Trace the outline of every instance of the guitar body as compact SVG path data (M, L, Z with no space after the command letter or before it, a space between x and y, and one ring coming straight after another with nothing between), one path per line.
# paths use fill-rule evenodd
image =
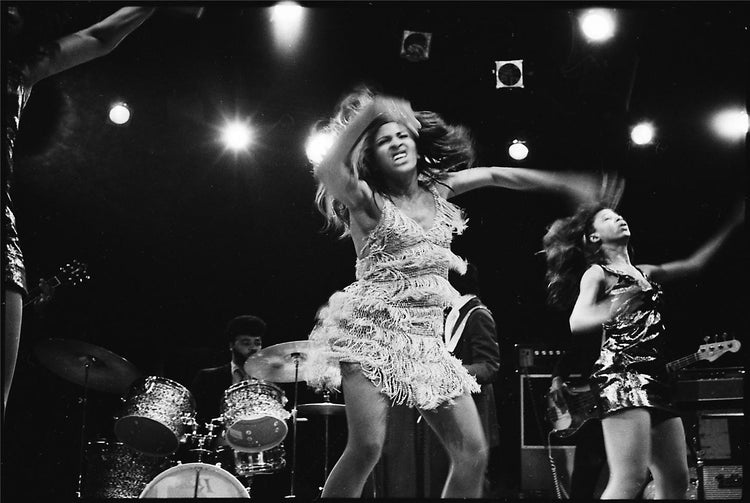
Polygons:
M552 427L554 436L560 439L572 438L583 428L588 424L598 420L600 411L598 404L598 397L591 391L589 386L587 384L578 386L569 385L563 388L561 394L556 401L551 394L547 394L547 417Z
M598 398L590 389L589 383L581 382L571 382L562 387L553 399L552 393L547 393L547 417L552 427L552 434L559 439L573 438L582 427L599 419L600 413ZM713 342L708 342L700 346L697 352L666 364L667 372L674 372L700 360L713 361L727 352L737 352L741 347L741 342L735 339L727 340L725 335L721 341L716 336Z

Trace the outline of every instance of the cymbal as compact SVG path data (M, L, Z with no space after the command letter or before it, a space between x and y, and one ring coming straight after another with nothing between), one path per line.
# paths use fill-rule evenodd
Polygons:
M341 404L326 402L321 403L314 403L298 405L297 409L300 414L305 415L322 415L326 416L341 415L345 415L345 405Z
M92 344L77 340L57 339L47 339L36 344L34 352L39 362L45 367L57 375L73 383L103 392L124 394L132 383L142 374L131 362L108 350ZM88 378L86 378L86 367L88 363Z
M244 369L247 374L255 378L280 383L290 383L295 381L295 362L299 362L297 381L305 381L305 371L311 344L308 340L286 342L267 347L247 359L244 365Z

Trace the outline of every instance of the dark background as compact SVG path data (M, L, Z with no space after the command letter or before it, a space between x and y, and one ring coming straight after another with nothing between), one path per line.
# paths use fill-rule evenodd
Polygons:
M10 502L22 497L63 497L75 491L80 388L53 375L32 357L35 342L50 337L87 341L125 357L147 375L162 375L187 385L198 368L224 363L228 357L221 331L228 320L239 314L259 314L269 325L265 346L308 337L316 311L330 294L354 280L354 252L350 242L321 232L322 219L313 206L315 185L303 147L313 123L329 116L337 99L359 82L410 99L415 109L437 110L449 121L469 126L478 144L478 165L521 166L543 170L618 171L628 182L621 209L633 229L634 263L657 263L686 256L711 235L745 191L747 161L744 140L732 144L716 138L709 126L711 115L725 106L746 107L748 8L740 3L626 3L614 5L620 17L616 38L600 46L585 42L575 19L584 4L548 3L310 3L299 48L289 56L275 51L266 4L211 2L199 20L166 10L158 12L108 56L42 81L35 87L19 133L13 196L31 285L74 258L86 263L92 278L81 286L61 286L48 306L26 310L20 359L3 430L3 489ZM453 250L479 266L483 299L496 316L504 362L498 395L509 467L517 457L518 424L515 344L561 348L568 343L567 316L545 306L544 258L537 254L547 224L571 211L564 201L552 196L483 188L455 199L469 213L469 230L455 241ZM741 339L746 330L746 269L744 236L736 234L702 277L667 287L667 314L674 357L694 351L704 336L724 331ZM251 118L257 141L245 155L225 152L217 136L225 117ZM117 397L94 392L90 404L90 434L111 437ZM428 62L410 63L398 56L404 29L433 32L431 55ZM116 11L118 3L67 3L71 32ZM494 60L524 59L524 89L494 89ZM319 482L320 433L302 453L301 495L308 495ZM629 127L644 118L657 126L656 143L640 148L629 143ZM134 112L130 124L120 128L106 121L110 102L124 99ZM507 145L518 136L528 140L530 156L521 162L508 158ZM513 469L503 475L509 496L515 496ZM742 360L732 354L715 365L738 365ZM319 401L319 397L306 390L300 401ZM345 425L334 422L339 446Z

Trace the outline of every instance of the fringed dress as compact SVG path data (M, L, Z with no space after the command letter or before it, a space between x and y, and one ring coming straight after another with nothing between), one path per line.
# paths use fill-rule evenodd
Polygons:
M663 357L664 334L665 329L660 312L662 292L658 284L647 280L649 284L643 284L633 277L603 265L604 272L617 278L615 284L606 292L606 296L616 296L634 288L641 290L626 302L612 320L603 325L603 341L599 358L594 365L591 378L593 387L598 391L602 417L629 408L643 407L664 412L666 417L676 414L669 401L669 388L666 377L666 362ZM640 303L637 307L629 308L634 303Z
M470 376L459 360L449 354L443 342L444 311L459 295L447 280L450 268L464 274L467 264L449 249L453 236L464 231L466 222L460 209L439 196L434 187L430 186L436 210L433 226L426 231L386 198L380 219L367 238L361 257L356 260L356 281L344 289L333 294L326 305L320 309L316 326L309 336L314 346L306 377L309 386L335 388L341 384L339 362L360 363L363 374L395 403L423 409L433 409L463 394L480 391L475 378Z

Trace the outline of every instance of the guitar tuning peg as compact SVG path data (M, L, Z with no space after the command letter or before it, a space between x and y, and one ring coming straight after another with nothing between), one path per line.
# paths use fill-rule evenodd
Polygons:
M722 341L726 341L727 339L727 333L725 332L723 332L721 336L722 337Z
M710 338L710 336L704 336L703 340L704 340L705 343L708 343Z

